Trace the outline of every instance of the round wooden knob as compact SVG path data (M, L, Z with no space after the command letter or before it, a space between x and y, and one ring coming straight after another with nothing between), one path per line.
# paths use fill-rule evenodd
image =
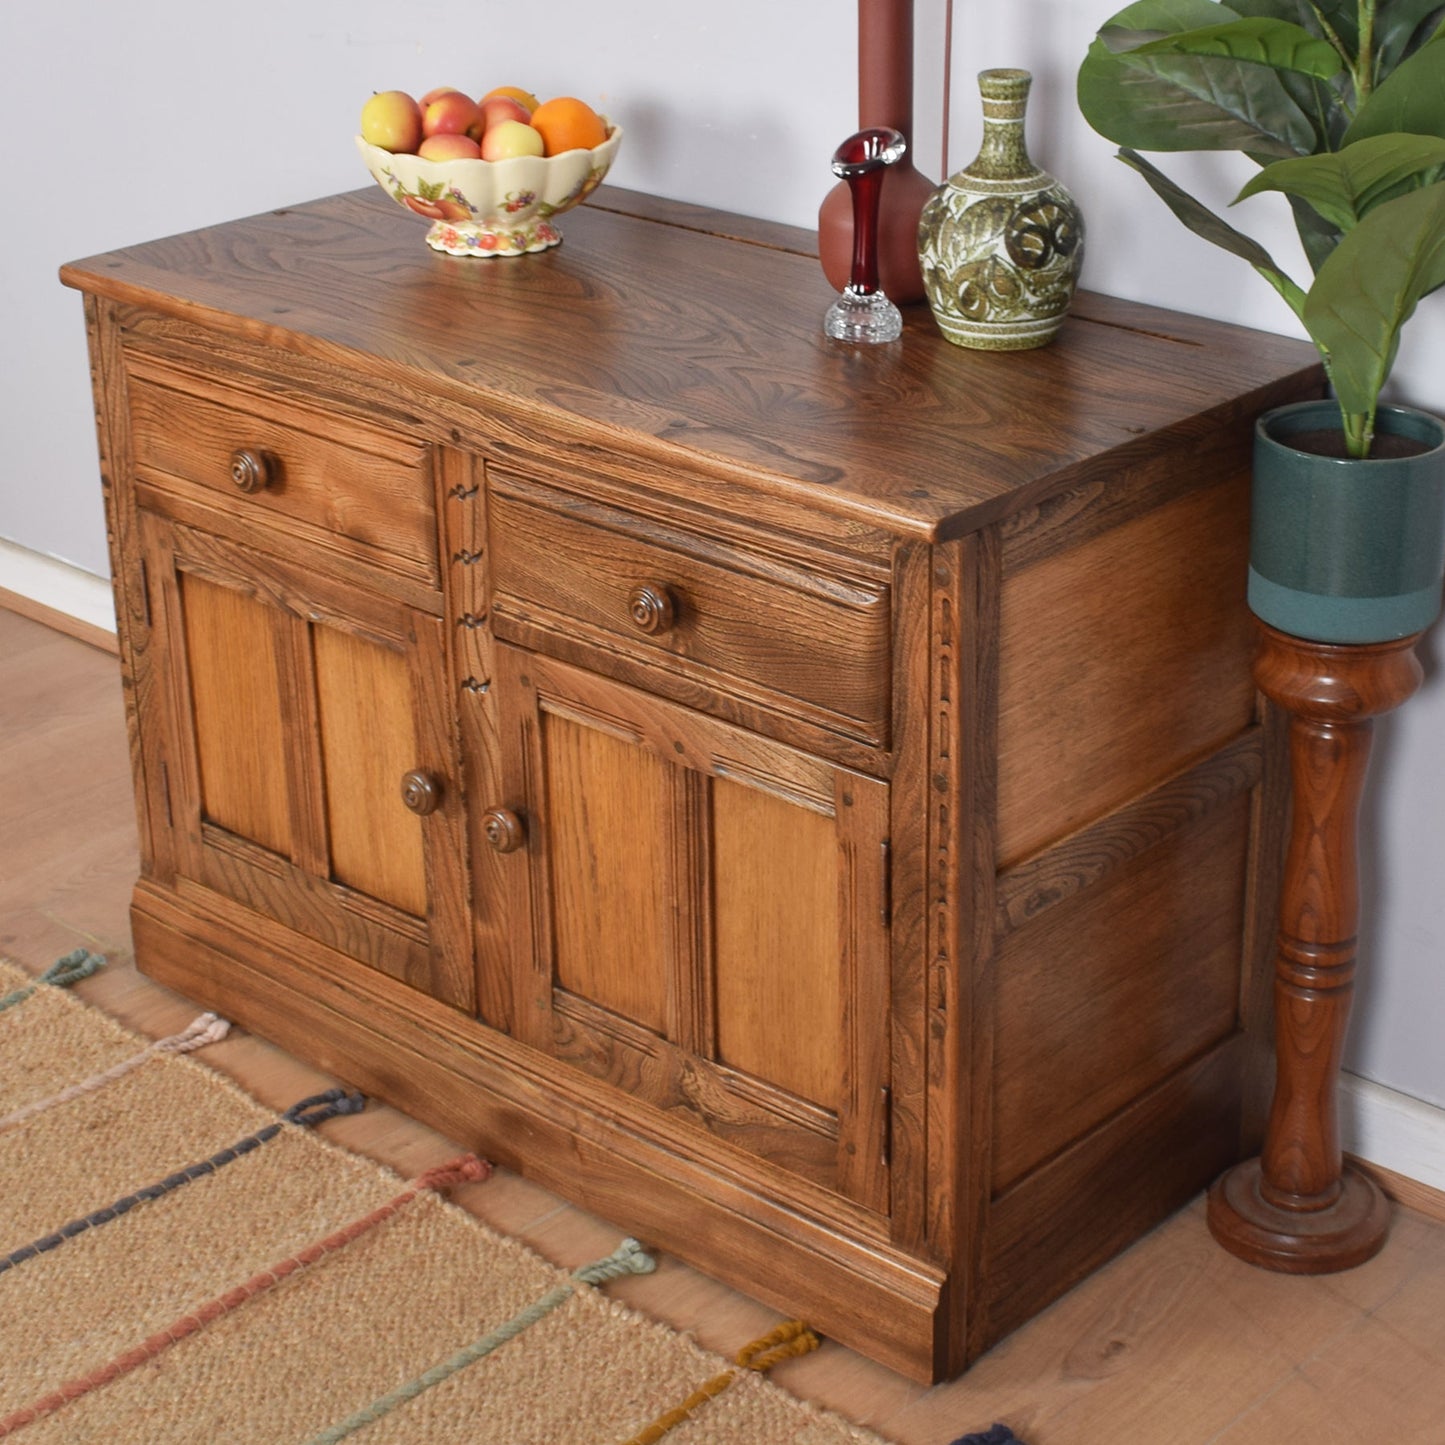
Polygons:
M248 449L238 449L231 455L231 479L239 491L249 494L259 492L268 486L272 480L274 467L272 458L264 451Z
M520 848L525 840L525 830L521 819L513 812L504 808L492 808L483 815L482 823L485 836L489 844L499 853L509 853Z
M413 770L406 773L401 780L401 796L408 809L420 816L426 816L436 811L442 801L442 787L439 780L420 770Z
M665 585L653 581L637 585L629 595L628 604L630 620L637 629L648 634L657 634L669 630L675 622L675 604Z

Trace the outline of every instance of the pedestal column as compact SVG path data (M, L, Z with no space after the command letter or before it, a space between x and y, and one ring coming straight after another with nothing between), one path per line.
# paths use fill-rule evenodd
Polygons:
M1373 1182L1343 1165L1338 1125L1338 1081L1355 977L1359 912L1357 828L1375 717L1400 706L1419 686L1423 673L1413 650L1420 634L1379 644L1335 645L1305 641L1262 624L1253 676L1263 693L1287 712L1294 808L1281 898L1275 981L1277 1080L1262 1154L1229 1170L1209 1191L1208 1222L1214 1237L1228 1250L1255 1265L1292 1273L1327 1273L1350 1268L1373 1256L1385 1241L1389 1205Z

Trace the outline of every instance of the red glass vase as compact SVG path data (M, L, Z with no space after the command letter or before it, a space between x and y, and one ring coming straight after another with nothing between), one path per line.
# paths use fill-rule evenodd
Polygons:
M859 129L888 128L900 131L909 142L909 151L885 172L879 212L878 252L881 287L893 301L906 304L923 300L924 291L918 256L918 223L924 205L935 189L935 183L917 171L912 158L914 0L859 0ZM840 291L849 283L854 244L852 199L846 182L841 182L827 193L820 209L818 227L820 260L828 280Z

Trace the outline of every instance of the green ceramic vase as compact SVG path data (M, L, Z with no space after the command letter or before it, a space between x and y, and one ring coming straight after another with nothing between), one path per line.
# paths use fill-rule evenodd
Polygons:
M1433 416L1404 407L1380 407L1376 433L1406 437L1427 449L1414 456L1362 459L1325 457L1295 448L1289 438L1310 431L1339 430L1339 409L1334 401L1314 401L1277 408L1258 419L1255 437L1248 602L1255 615L1283 632L1318 642L1346 644L1392 641L1426 629L1440 613L1442 574L1445 569L1445 424Z
M960 346L991 350L1020 350L1044 345L1056 335L1072 300L1083 257L1083 221L1069 191L1031 161L1025 144L1025 115L1031 75L1023 69L993 69L979 73L984 119L983 141L977 158L938 188L924 206L917 234L924 289L935 319L946 337Z

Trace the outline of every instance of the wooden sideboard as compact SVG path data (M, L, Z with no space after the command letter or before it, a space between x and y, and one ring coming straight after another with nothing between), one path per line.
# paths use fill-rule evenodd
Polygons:
M1251 419L1263 408L1319 392L1309 347L1197 319L1085 294L1055 346L1018 355L958 351L916 307L897 346L848 349L820 334L830 291L801 232L608 189L565 220L566 244L539 257L485 261L430 253L418 223L371 189L118 251L63 269L85 296L143 857L132 913L137 957L145 971L714 1274L917 1379L947 1377L1193 1195L1258 1140L1270 1065L1266 1021L1284 788L1275 726L1255 695L1244 593Z

